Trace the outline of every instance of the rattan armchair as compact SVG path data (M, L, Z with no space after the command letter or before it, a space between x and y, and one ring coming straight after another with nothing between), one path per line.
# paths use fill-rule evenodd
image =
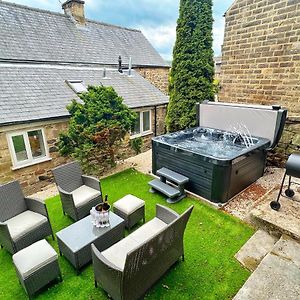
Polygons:
M46 205L38 200L24 197L21 187L18 181L14 181L0 186L0 240L1 248L3 247L11 253L13 254L39 240L51 235L54 240L54 237L47 210Z
M58 167L52 170L57 187L60 195L63 211L63 213L69 215L73 220L77 221L85 217L89 214L91 208L100 202L102 202L102 195L100 183L96 178L89 176L83 175L82 171L78 162L72 162Z

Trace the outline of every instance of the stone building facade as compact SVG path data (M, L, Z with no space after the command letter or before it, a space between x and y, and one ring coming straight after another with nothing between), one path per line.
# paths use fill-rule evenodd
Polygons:
M225 33L222 51L221 84L221 90L219 94L219 100L225 102L232 102L269 105L278 104L288 109L288 119L285 131L279 145L275 150L274 161L278 164L291 153L300 149L300 134L299 130L300 122L300 24L300 2L296 0L236 0L225 14Z
M51 169L70 160L60 155L58 149L57 144L59 133L66 131L68 127L68 118L62 121L52 122L38 122L35 124L7 126L0 128L0 184L14 180L19 180L25 193L29 193L33 191L33 188L37 183L39 187L48 185L52 180L52 174ZM14 169L12 166L12 159L7 140L7 134L20 129L32 128L36 128L43 126L49 152L50 159L44 162L25 167ZM151 114L152 132L146 135L142 136L143 142L142 151L145 151L151 148L151 138L155 135L162 135L165 131L165 125L166 105L161 105L156 107L156 119L155 116L155 108L151 108ZM118 153L119 158L125 159L136 154L130 145L131 136L128 134L123 141L123 145Z
M102 85L108 87L112 86L128 107L139 114L133 136L127 135L116 157L123 159L136 154L130 145L133 138L140 137L144 140L142 151L151 148L151 136L163 134L165 129L166 106L168 102L167 91L169 66L162 58L139 30L131 29L87 19L84 14L84 1L68 0L62 4L63 13L57 13L11 3L0 1L0 37L7 42L0 44L0 90L0 184L13 180L19 180L26 193L33 187L48 184L52 177L51 169L67 161L67 159L59 155L57 144L59 133L67 130L69 117L66 107L72 99L79 100L80 93L86 91L88 86ZM132 59L133 63L131 72L126 68ZM118 57L123 57L119 67ZM30 45L27 40L35 40ZM42 19L44 26L39 26ZM14 46L18 45L18 52Z
M149 81L155 86L162 92L166 95L168 95L168 90L169 76L170 68L168 67L146 67L142 68L135 68L135 70L139 72L143 77Z

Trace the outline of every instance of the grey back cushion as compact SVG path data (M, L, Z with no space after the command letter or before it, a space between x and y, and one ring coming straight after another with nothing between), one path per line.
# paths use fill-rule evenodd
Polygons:
M57 185L67 192L71 192L83 185L82 175L82 171L80 166L78 162L73 162L66 164L53 169L53 174Z
M21 187L18 181L14 181L0 186L0 221L3 222L27 210L26 204L24 198L23 191L22 193Z

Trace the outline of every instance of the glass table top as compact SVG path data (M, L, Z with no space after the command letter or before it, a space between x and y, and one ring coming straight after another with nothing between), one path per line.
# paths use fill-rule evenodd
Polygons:
M74 252L89 244L90 244L101 236L108 232L113 228L117 226L123 222L126 222L122 218L112 212L109 212L110 227L98 228L92 224L92 220L90 215L76 222L56 233L56 236L68 247Z

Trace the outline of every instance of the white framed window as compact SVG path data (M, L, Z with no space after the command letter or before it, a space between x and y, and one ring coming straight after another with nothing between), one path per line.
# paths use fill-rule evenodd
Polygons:
M13 167L12 169L16 169L39 163L45 161L50 160L49 152L46 141L44 131L41 127L36 129L31 129L9 133L7 135L8 143L11 156L12 157Z
M152 133L151 114L151 110L145 110L141 111L137 111L136 113L137 115L137 119L135 124L131 131L131 137L135 138L134 137L146 135Z

